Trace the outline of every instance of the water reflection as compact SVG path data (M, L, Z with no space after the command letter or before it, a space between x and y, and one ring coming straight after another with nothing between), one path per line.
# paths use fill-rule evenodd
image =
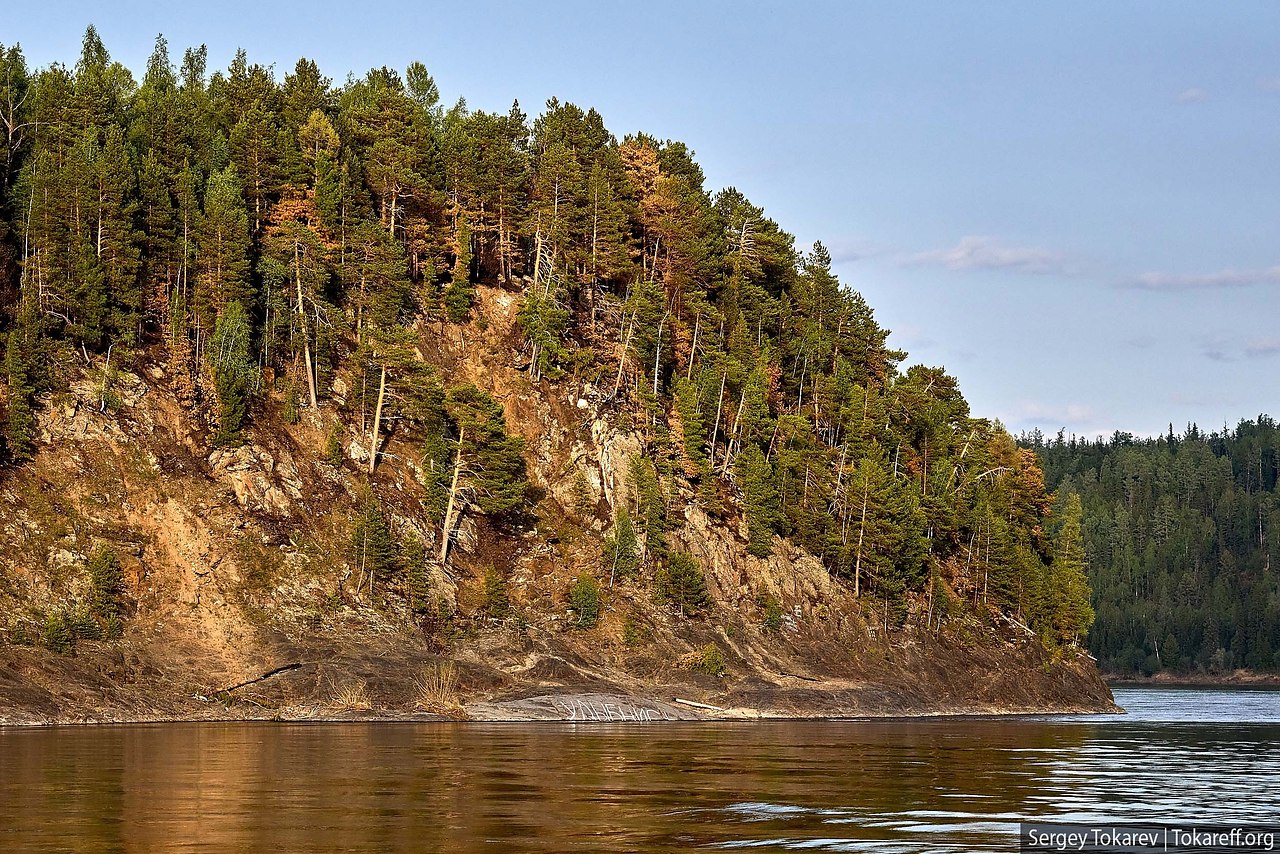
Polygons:
M665 851L695 849L910 851L983 851L1007 849L1019 818L1101 819L1248 818L1280 811L1280 726L1155 721L1139 715L1127 719L890 721L619 725L304 725L216 724L0 731L0 850L211 851Z

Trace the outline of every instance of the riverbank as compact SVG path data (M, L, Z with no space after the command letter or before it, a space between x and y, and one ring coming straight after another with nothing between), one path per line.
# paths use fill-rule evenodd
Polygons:
M1202 673L1184 674L1161 672L1148 676L1109 674L1103 674L1103 678L1108 685L1121 686L1155 686L1216 688L1217 687L1237 687L1280 688L1280 674L1258 672L1241 669L1225 674L1206 674Z
M768 659L755 644L738 643L720 673L708 673L682 663L624 659L592 662L564 644L513 633L477 639L446 656L435 655L404 636L367 636L338 643L277 644L264 657L242 664L238 677L217 681L178 645L153 646L128 642L84 644L75 657L33 647L0 648L0 726L181 721L281 721L432 720L622 722L1118 712L1110 693L1085 654L1052 660L1038 643L972 646L905 630L897 645L853 652L848 645L822 644L824 649L844 648L845 654L817 660L779 657L784 643L776 642Z

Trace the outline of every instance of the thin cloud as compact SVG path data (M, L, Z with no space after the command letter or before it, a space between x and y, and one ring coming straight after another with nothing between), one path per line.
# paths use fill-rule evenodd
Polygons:
M1260 269L1230 269L1200 274L1189 274L1158 272L1147 272L1122 283L1122 286L1134 289L1162 292L1240 288L1263 284L1280 284L1280 266Z
M1261 77L1258 81L1258 88L1265 92L1280 93L1280 76Z
M838 238L824 242L834 264L851 263L870 258L887 254L890 250L883 245L870 240L857 238Z
M1002 244L993 237L971 235L962 237L956 245L948 249L933 250L909 256L905 263L912 265L937 265L959 271L986 270L1007 270L1017 272L1042 274L1064 272L1065 260L1061 254L1044 248Z
M1048 405L1037 402L1024 402L1020 408L1020 419L1041 422L1058 423L1066 425L1084 425L1096 423L1098 414L1092 407L1082 404Z
M1189 104L1204 102L1208 97L1207 91L1199 87L1193 87L1182 91L1177 97L1177 102L1181 104Z
M1212 361L1223 363L1228 363L1236 361L1236 357L1232 354L1221 348L1217 347L1208 347L1203 352L1204 356Z
M1252 341L1245 347L1244 352L1247 357L1252 358L1265 358L1280 355L1280 339L1273 338Z

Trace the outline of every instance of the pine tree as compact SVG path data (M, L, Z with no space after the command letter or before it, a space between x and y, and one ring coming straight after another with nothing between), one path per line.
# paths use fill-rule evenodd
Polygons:
M361 498L357 516L352 531L353 558L358 575L357 592L366 586L372 596L376 581L386 579L395 573L397 566L397 552L388 521L381 503L371 490L366 488Z
M240 442L240 433L247 414L249 399L257 383L256 366L250 354L251 325L249 317L239 302L232 302L218 319L208 350L208 360L213 374L219 409L219 428L214 444L227 445Z
M1080 642L1093 624L1095 616L1090 600L1090 591L1086 575L1086 557L1083 544L1082 527L1083 510L1079 494L1069 495L1062 524L1056 539L1054 559L1051 568L1053 579L1052 593L1054 600L1051 604L1053 625L1059 639L1065 642Z
M516 512L523 508L527 499L528 482L522 454L524 446L523 438L508 435L502 407L485 392L470 384L451 387L446 393L443 405L456 432L456 442L447 504L442 529L440 562L446 564L450 544L466 503L461 494L465 491L482 513L493 515Z
M735 474L742 496L743 510L748 524L748 551L758 557L766 557L772 552L772 537L780 519L773 467L756 444L750 443L739 453L735 467Z
M666 563L660 570L657 576L658 591L663 600L677 607L684 616L690 616L703 610L708 606L710 601L702 568L693 557L683 552L673 552Z
M625 506L618 506L612 532L606 539L602 560L602 569L609 573L610 587L616 579L626 579L634 576L639 568L640 558L636 533L630 515Z

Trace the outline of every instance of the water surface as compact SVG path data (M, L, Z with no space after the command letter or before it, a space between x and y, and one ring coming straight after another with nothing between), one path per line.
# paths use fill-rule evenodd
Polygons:
M1019 819L1243 821L1280 815L1280 692L1122 687L1115 692L1129 716L886 721L603 724L192 724L0 730L0 851L367 852L793 850L917 852L1015 851Z

